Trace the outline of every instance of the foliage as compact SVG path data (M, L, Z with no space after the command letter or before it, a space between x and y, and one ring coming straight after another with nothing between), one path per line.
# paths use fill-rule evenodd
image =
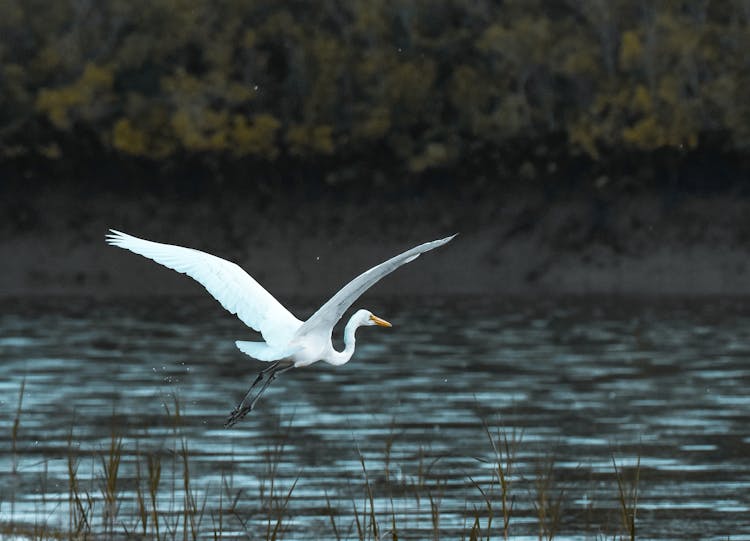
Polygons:
M250 158L271 163L284 155L311 162L334 154L343 158L383 152L402 170L417 173L456 164L465 149L511 147L518 141L543 141L553 137L566 142L568 152L599 159L613 150L696 149L707 136L720 133L724 150L743 151L750 147L750 104L742 91L750 85L750 66L743 55L750 44L750 9L746 0L634 2L623 0L573 0L551 3L534 0L479 1L423 0L285 2L222 0L63 0L51 3L38 0L4 0L0 8L0 158L41 155L53 160L68 157L57 143L85 132L103 150L150 160L178 160L187 155L225 159Z

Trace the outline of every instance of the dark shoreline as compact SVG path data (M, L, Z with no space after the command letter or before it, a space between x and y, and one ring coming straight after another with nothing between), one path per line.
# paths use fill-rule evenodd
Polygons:
M157 241L184 245L207 251L238 263L274 294L309 297L331 294L361 271L416 244L458 232L459 236L449 245L396 272L373 290L380 295L489 295L506 296L585 295L697 296L708 295L750 295L750 199L729 193L706 196L681 194L678 200L668 201L663 193L615 194L609 196L603 191L574 192L554 199L537 190L481 191L442 190L396 198L349 198L336 191L314 197L236 194L229 189L191 198L147 194L140 196L51 189L6 194L0 228L0 257L3 262L0 296L73 295L105 296L201 293L190 281L143 259L106 245L103 238L109 227Z

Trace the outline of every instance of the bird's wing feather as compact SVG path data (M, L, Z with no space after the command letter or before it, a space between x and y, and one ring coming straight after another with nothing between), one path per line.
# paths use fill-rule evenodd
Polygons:
M111 229L106 239L109 244L123 248L153 260L169 268L185 274L196 280L232 314L236 314L245 324L261 333L268 344L281 347L285 346L302 323L257 282L236 264L195 249L149 241Z
M453 239L456 235L448 237L419 245L392 258L364 272L351 281L338 292L307 320L298 331L298 335L302 335L325 330L331 330L336 323L353 303L366 291L381 279L401 266L414 260L423 253L443 245Z

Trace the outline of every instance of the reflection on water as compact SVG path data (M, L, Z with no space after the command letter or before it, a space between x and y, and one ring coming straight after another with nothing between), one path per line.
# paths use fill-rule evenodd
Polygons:
M362 511L364 479L358 451L364 456L378 511L401 516L400 531L415 539L432 537L429 495L440 495L440 526L446 538L460 537L486 505L477 487L490 488L494 455L487 433L519 439L512 478L515 487L511 533L536 538L539 531L536 496L541 469L552 461L555 496L562 493L560 531L583 538L622 532L613 459L628 483L640 458L637 527L645 538L748 538L750 534L750 397L750 313L743 302L723 300L624 303L620 300L579 300L526 302L457 300L367 303L394 324L393 330L361 329L354 361L338 369L321 364L287 373L268 390L258 409L229 431L221 424L261 366L234 349L234 339L249 339L244 326L208 300L170 299L97 302L64 299L53 301L4 301L0 306L0 449L0 521L68 522L68 458L73 448L79 461L79 479L92 476L109 448L113 428L123 436L123 471L133 476L134 454L174 450L173 396L180 396L182 430L191 455L191 481L206 509L216 509L228 478L239 495L234 515L223 519L229 532L252 528L259 516L259 492L267 478L268 459L283 432L289 431L278 460L275 482L285 491L299 478L289 502L288 539L332 538L329 509L337 511L341 537L357 537L353 506ZM23 379L25 390L15 453L10 435ZM202 522L207 533L215 527L216 514ZM296 312L303 317L312 308L300 303ZM132 483L121 488L134 499ZM429 488L421 492L409 489L421 483ZM495 533L503 518L495 517Z

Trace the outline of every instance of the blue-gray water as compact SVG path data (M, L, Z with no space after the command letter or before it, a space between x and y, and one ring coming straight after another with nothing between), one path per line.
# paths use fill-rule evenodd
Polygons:
M77 459L79 485L91 496L95 516L101 515L102 459L108 452L113 430L124 439L116 531L138 530L134 464L150 454L162 456L161 508L173 525L183 506L181 445L188 444L191 485L203 518L198 528L208 539L219 526L232 537L265 539L269 513L266 504L272 477L276 494L284 496L297 479L284 514L287 539L336 539L328 514L332 509L341 538L358 538L354 514L366 508L365 483L358 448L364 458L382 532L391 528L394 514L401 539L433 539L429 496L439 503L441 539L465 539L478 513L486 526L485 503L479 488L494 499L493 538L501 536L502 520L498 486L492 486L494 453L485 425L496 440L516 441L510 493L513 505L510 534L538 538L538 486L550 478L549 497L561 501L558 538L601 538L624 534L613 457L628 493L640 458L636 528L641 538L750 539L750 310L746 302L721 299L624 302L618 299L523 301L440 300L368 301L369 309L394 323L393 329L361 328L354 360L341 368L320 364L286 373L271 387L255 411L229 431L222 428L223 421L262 365L240 354L232 341L253 338L238 321L208 299L5 300L0 305L0 521L69 528L69 457ZM11 436L21 384L26 380L15 451ZM175 394L181 406L180 428L175 431ZM302 317L313 307L297 302L294 310ZM552 460L552 476L543 473Z

